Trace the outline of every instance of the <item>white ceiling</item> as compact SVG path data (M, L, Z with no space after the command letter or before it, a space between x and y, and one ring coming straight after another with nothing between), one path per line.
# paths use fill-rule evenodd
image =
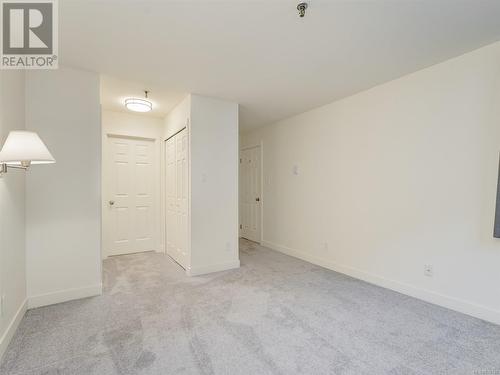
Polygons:
M122 112L129 112L124 105L125 99L130 98L145 98L144 90L148 90L148 100L152 102L153 108L152 112L142 113L134 113L137 114L162 118L182 100L186 94L176 93L158 86L152 85L146 85L139 83L127 81L104 75L101 75L101 104L104 109Z
M300 20L295 9L298 0L218 0L163 1L145 0L60 0L60 63L98 72L124 80L141 83L140 88L153 87L168 99L190 92L231 100L240 103L240 122L243 130L267 124L352 94L490 43L500 39L500 0L349 0L310 0L306 17Z

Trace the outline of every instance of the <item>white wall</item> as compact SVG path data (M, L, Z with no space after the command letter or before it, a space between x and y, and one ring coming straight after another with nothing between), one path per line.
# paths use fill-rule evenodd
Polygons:
M262 142L264 155L263 236L265 245L356 277L495 322L500 324L500 298L498 292L500 281L500 241L492 237L500 139L500 42L339 101L241 136L242 147ZM423 271L425 264L433 265L434 277L425 277ZM299 166L299 175L292 175L293 165Z
M26 272L25 249L25 171L10 169L6 175L0 177L0 296L4 296L3 316L0 313L0 358L1 358L26 309ZM0 71L0 149L3 144L10 130L25 129L25 82L24 71Z
M162 148L164 129L164 124L163 119L142 115L104 110L102 112L102 159L104 163L107 159L108 152L107 148L108 144L107 140L109 134L154 139L155 143L155 152L156 168L154 178L156 184L155 195L158 203L154 208L155 225L154 232L156 245L155 247L156 251L164 252L163 235L163 222L161 206L161 172L163 163L162 152ZM109 209L107 202L110 198L103 196L102 210L107 210ZM106 238L105 224L103 220L103 245L107 243ZM104 185L104 178L103 181L102 191L104 195L108 189ZM106 257L105 250L103 247L103 257ZM103 211L103 219L105 212Z
M238 104L191 94L190 150L191 156L191 268L188 272L192 275L239 267L238 240L238 110Z
M187 273L191 276L239 267L238 236L238 104L197 95L191 93L166 116L164 138L168 138L187 125L189 134L190 172L190 214L188 243L190 258Z
M191 95L187 95L176 107L169 112L165 118L164 123L164 140L170 137L182 129L188 124L191 114Z
M101 136L99 94L99 76L93 73L61 67L53 71L28 71L26 79L26 128L39 133L56 159L57 164L35 167L28 172L26 195L26 218L27 282L30 307L44 305L101 293L101 221L100 198Z

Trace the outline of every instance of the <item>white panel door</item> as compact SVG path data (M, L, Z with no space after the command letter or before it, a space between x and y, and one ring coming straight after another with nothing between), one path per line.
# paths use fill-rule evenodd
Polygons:
M166 250L169 255L175 259L177 255L177 216L176 171L176 147L175 136L166 141L165 151L166 149L166 228Z
M106 239L106 255L115 255L155 250L154 213L157 205L154 189L155 184L154 161L154 141L109 136L108 141L108 166L105 171L105 184L107 188L106 217L104 230Z
M256 242L261 242L261 152L261 148L259 146L240 151L240 236Z
M188 248L188 157L188 139L187 130L184 130L166 141L166 205L166 214L167 218L166 223L166 233L167 253L177 262L186 269L189 263Z

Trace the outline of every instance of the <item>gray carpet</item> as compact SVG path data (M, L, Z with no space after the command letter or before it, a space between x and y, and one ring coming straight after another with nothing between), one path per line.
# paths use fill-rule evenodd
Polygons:
M111 258L104 262L105 292L103 296L36 309L28 312L6 354L0 369L1 375L66 374L250 374L254 375L275 374L500 374L500 327L362 282L261 247L247 241L241 241L242 269L189 278L168 257L153 252Z

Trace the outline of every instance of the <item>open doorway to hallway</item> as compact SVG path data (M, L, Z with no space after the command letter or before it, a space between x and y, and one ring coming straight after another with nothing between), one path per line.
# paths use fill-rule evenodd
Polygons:
M145 252L165 253L165 198L164 194L165 166L165 117L167 112L174 107L183 96L155 89L148 92L148 97L142 100L144 86L102 75L101 82L102 172L102 192L101 196L102 222L102 259L113 256ZM148 112L137 112L130 109L135 107L125 105L131 101L142 101L147 104Z

